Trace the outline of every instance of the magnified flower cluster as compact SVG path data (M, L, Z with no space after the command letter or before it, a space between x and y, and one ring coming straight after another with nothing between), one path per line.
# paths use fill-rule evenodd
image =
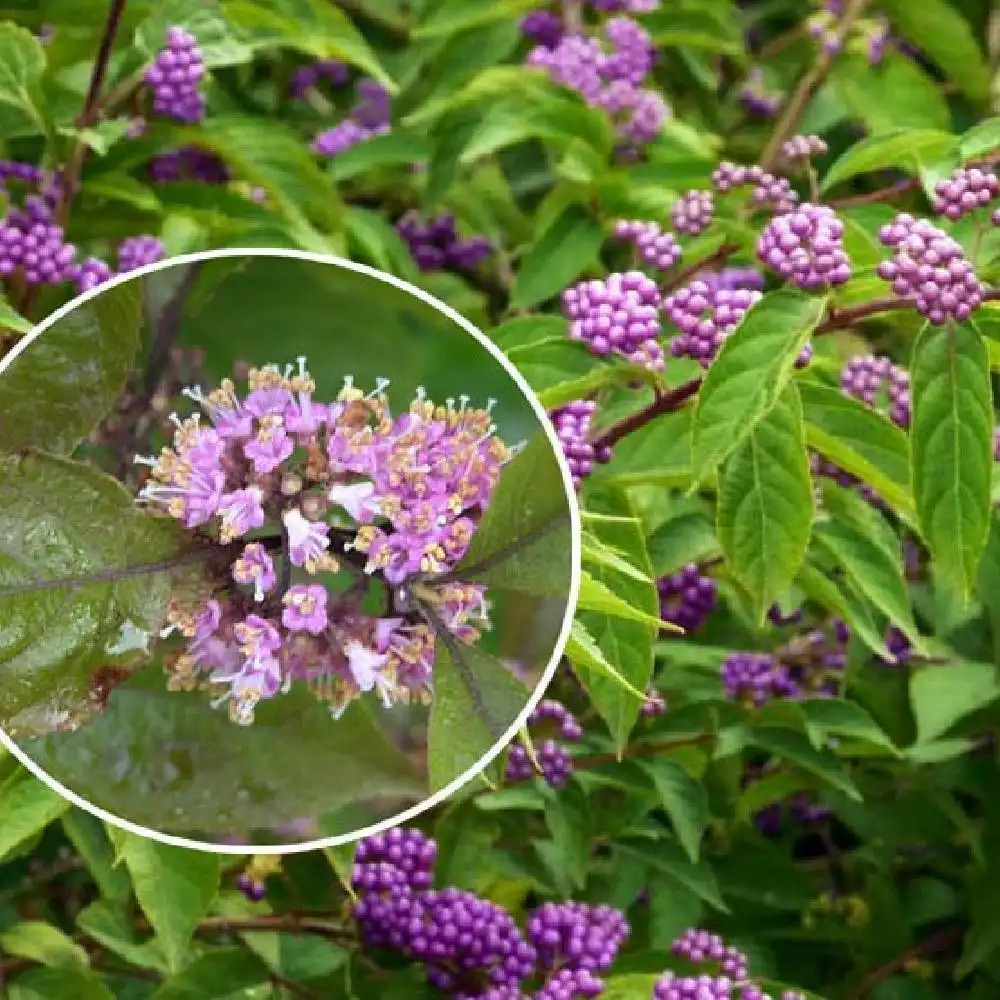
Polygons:
M406 411L393 416L382 381L367 395L347 378L333 403L315 400L315 384L300 357L298 371L268 367L249 371L247 395L240 397L229 379L213 392L185 389L210 418L204 424L198 412L182 421L175 416L174 442L157 457L135 459L151 469L139 499L153 511L176 519L222 548L231 581L198 610L172 607L167 631L180 630L188 643L168 666L173 689L204 687L217 693L216 704L228 703L232 720L249 725L257 705L303 681L338 717L361 693L375 691L385 705L430 697L436 633L414 608L406 583L430 582L456 565L466 551L510 453L496 433L489 409L470 408L467 397L437 407L420 389ZM419 588L438 623L463 642L474 642L489 623L484 587L451 581ZM373 577L384 586L384 613L376 617L360 609ZM351 585L336 591L331 574L341 574Z

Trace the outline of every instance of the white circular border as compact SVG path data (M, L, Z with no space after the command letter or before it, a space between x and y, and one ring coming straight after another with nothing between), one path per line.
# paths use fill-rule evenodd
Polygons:
M513 740L545 693L568 642L580 590L582 553L580 512L571 474L554 428L531 387L497 345L461 314L425 291L391 274L339 257L291 249L250 247L219 249L175 256L119 275L69 301L32 329L0 362L1 375L32 342L71 311L113 287L169 267L228 257L269 257L288 258L337 266L375 279L403 291L441 313L474 338L509 375L527 399L548 438L559 465L570 510L571 532L571 577L564 620L550 660L526 706L501 739L480 760L444 788L397 815L351 833L290 845L219 845L167 834L122 819L88 802L47 774L0 727L0 743L32 774L65 799L102 820L127 831L172 846L225 855L265 854L272 855L294 854L347 844L409 821L442 802L482 772Z

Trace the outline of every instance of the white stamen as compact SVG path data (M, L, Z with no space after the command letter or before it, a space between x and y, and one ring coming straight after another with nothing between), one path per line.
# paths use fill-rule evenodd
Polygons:
M150 467L154 467L158 464L158 460L153 457L136 454L133 459L133 463Z
M497 400L491 396L487 401L485 408L488 413L492 412L493 408L497 405Z

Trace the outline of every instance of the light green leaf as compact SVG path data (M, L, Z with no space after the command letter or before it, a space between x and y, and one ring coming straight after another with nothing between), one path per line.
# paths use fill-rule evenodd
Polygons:
M942 159L958 146L956 137L948 132L923 129L900 129L863 139L852 146L838 158L826 173L821 186L823 192L860 174L890 168L915 174L922 165Z
M979 122L966 131L960 138L960 148L963 161L975 159L985 155L994 154L1000 147L1000 117L992 117Z
M375 136L343 151L329 164L329 172L335 182L342 183L374 169L389 167L407 166L425 161L430 156L430 147L426 138L417 133L400 130Z
M63 830L77 852L85 863L105 899L121 903L131 896L131 886L126 872L122 868L114 866L113 850L104 825L99 819L75 806L62 819Z
M601 674L613 680L640 701L645 700L645 693L634 686L614 667L607 660L594 638L579 621L573 620L569 639L566 646L565 655L575 669L583 668L585 670Z
M614 445L611 461L605 466L599 466L593 475L600 480L623 488L648 484L663 485L687 485L690 477L692 449L691 443L692 409L688 407L659 417Z
M0 138L37 135L45 132L47 128L40 83L45 66L45 52L38 38L20 26L7 22L0 25Z
M763 622L768 608L785 594L806 556L813 515L812 482L806 455L802 421L802 407L794 386L789 386L773 408L756 425L722 467L717 515L718 537L732 573L751 596L758 621Z
M221 867L219 855L187 850L153 841L117 828L109 828L118 856L125 864L131 876L136 897L163 947L169 967L176 971L182 966L198 923L207 913L218 892Z
M29 320L22 316L4 299L0 296L0 330L7 330L17 333L28 333L33 328L33 324Z
M876 493L895 508L905 513L912 512L913 502L909 492L909 443L906 434L892 423L857 400L836 389L811 381L803 380L798 383L806 424L806 440L809 446L873 488Z
M18 769L0 787L0 813L3 817L3 822L0 826L0 858L6 856L28 839L36 835L70 808L70 803L26 771Z
M949 665L923 667L912 674L910 682L910 698L917 726L917 744L926 744L943 735L965 716L994 702L1000 693L996 667L991 664L967 662Z
M696 484L701 482L751 433L755 424L775 406L792 374L796 359L823 315L826 299L784 289L769 294L748 312L734 333L724 342L701 387L695 407L692 447L692 470Z
M444 3L434 6L431 15L416 26L410 37L417 39L436 38L453 34L497 20L513 18L526 11L543 5L543 0L499 0L487 5L478 0L448 0Z
M252 59L253 51L238 38L217 0L157 0L149 17L140 24L136 32L137 46L151 59L163 47L168 29L175 26L183 28L197 38L205 64L209 69L248 63Z
M679 842L692 862L696 864L699 858L702 838L710 819L710 814L707 793L702 783L697 780L677 761L663 756L641 763L641 767L649 776L655 787L662 806L669 816Z
M91 696L92 672L100 667L133 667L144 660L146 651L120 649L122 636L139 632L151 639L158 630L169 594L171 577L182 563L180 530L177 524L143 514L123 485L90 466L55 457L31 453L0 458L0 613L6 625L0 644L0 722L14 738L70 728L89 717L98 708ZM69 583L52 588L48 583L63 580Z
M143 315L143 282L137 281L118 285L68 313L34 340L0 378L0 402L5 416L0 426L0 449L11 452L32 448L68 455L94 430L117 400L131 372L139 349Z
M58 928L42 921L31 920L17 923L0 933L0 953L27 959L47 966L64 969L87 968L89 964L88 953Z
M941 576L967 596L975 582L979 563L988 536L991 505L990 480L993 468L992 439L994 415L987 351L978 330L970 323L937 327L927 323L917 338L911 362L912 423L911 428L913 489L921 531Z
M621 674L635 690L645 692L653 671L653 642L658 632L659 599L654 584L637 580L608 567L594 567L593 578L617 598L643 615L643 620L627 620L612 612L580 611L577 618L597 644L603 658ZM651 570L640 523L635 518L635 512L626 496L616 491L591 489L588 507L596 512L614 515L618 520L589 521L588 526L601 541L627 556L629 562L651 577ZM637 720L644 701L622 686L619 680L602 672L591 670L582 680L596 709L608 725L616 745L622 748Z
M661 974L634 973L614 976L604 980L605 987L601 995L604 1000L648 1000L653 994L653 990Z
M521 258L511 297L511 309L527 308L554 297L597 263L597 255L604 240L604 234L600 225L579 205L570 205L543 230Z
M431 788L434 792L445 787L475 764L496 745L526 706L531 692L502 662L470 645L454 643L455 650L440 642L440 637L434 672L434 693L429 724L428 749Z
M582 554L584 563L612 568L625 575L642 582L649 582L651 577L630 564L627 559L611 547L604 544L592 534L585 533L583 537Z
M664 625L658 615L652 615L633 607L626 601L619 597L606 585L593 577L586 570L581 575L581 583L578 604L579 610L600 612L609 616L632 621L642 622L659 628ZM635 580L634 573L623 574L629 578ZM647 582L652 582L647 576Z
M918 6L910 0L880 0L880 8L887 16L899 35L918 47L952 80L973 100L982 100L988 96L990 84L990 72L984 55L973 34L970 23L959 10L945 0L922 0Z

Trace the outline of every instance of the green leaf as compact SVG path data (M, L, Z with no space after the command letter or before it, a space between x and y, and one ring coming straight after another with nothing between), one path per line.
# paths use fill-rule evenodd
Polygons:
M657 614L649 614L636 608L618 596L610 588L584 570L581 575L581 582L577 607L582 611L600 612L609 616L630 621L642 622L660 628L663 624ZM619 574L635 581L635 574L631 572L624 574L618 569ZM651 582L651 578L647 578L647 582Z
M169 833L220 843L236 831L264 831L256 843L276 836L284 844L289 836L272 830L303 815L318 815L352 803L417 802L426 795L426 784L400 749L392 744L383 729L381 708L370 711L365 700L352 705L337 722L331 720L329 710L307 690L297 689L258 707L253 727L235 727L224 710L212 710L204 693L167 691L161 669L155 665L114 689L105 712L76 731L26 743L25 749L48 773L86 799L131 822ZM337 774L336 782L317 782L316 773ZM329 835L350 833L352 829L330 829Z
M47 128L40 83L45 67L45 52L38 38L22 27L8 22L0 24L0 138L37 135L45 132Z
M3 822L0 826L0 858L6 856L28 839L33 837L70 808L69 802L24 770L18 770L0 786L0 813L3 817Z
M910 698L916 722L918 744L926 744L943 735L965 716L994 702L1000 693L996 667L991 664L967 662L950 665L924 667L912 673L910 683Z
M128 136L129 132L133 125L133 120L128 117L120 117L103 120L83 129L67 126L60 126L57 131L63 135L85 144L99 156L104 156L117 143Z
M582 557L585 564L604 566L614 569L641 582L647 582L652 578L635 567L625 558L610 546L605 545L592 534L584 532L582 543Z
M966 131L960 138L960 148L963 162L994 153L1000 148L1000 117L992 117L979 122Z
M224 948L214 950L198 957L156 990L149 1000L204 1000L211 997L228 997L271 982L268 969L258 957L242 948Z
M662 806L669 816L679 842L692 862L698 863L702 837L710 819L708 799L705 787L677 762L667 757L659 757L652 760L642 762L640 766L650 777L655 787Z
M603 228L579 205L569 205L542 231L521 258L511 297L510 308L524 309L554 297L571 284L585 271L596 265L598 252L604 241Z
M817 750L805 735L788 728L770 727L755 727L751 733L750 740L753 744L817 777L826 784L856 801L861 801L860 794L836 757L828 751Z
M948 132L923 129L901 129L865 138L852 146L836 160L827 172L820 187L823 192L862 173L872 172L889 168L915 174L922 165L942 159L957 146L956 137Z
M653 847L644 843L626 842L619 846L623 853L643 858L654 870L661 872L671 880L689 890L720 912L729 913L728 908L722 898L713 869L703 860L696 863L691 861L681 848L678 843L662 836Z
M155 936L150 937L147 931L138 931L135 926L131 884L128 872L123 864L114 869L124 881L127 889L125 901L116 903L106 899L98 899L77 914L76 923L81 931L110 952L120 957L130 964L164 974L170 972L160 942Z
M822 746L830 736L847 738L871 744L895 757L900 756L900 752L888 736L866 710L855 702L838 699L808 699L799 703L815 745Z
M667 485L687 485L690 477L692 450L691 441L692 409L686 408L660 416L615 445L610 463L595 470L595 476L601 481L625 488L644 484Z
M605 987L601 995L604 1000L648 1000L652 995L660 974L635 973L613 976L605 980Z
M422 162L429 157L431 149L426 138L417 133L401 130L378 135L345 150L330 163L329 170L331 176L336 183L342 183L376 168L406 166Z
M407 279L418 278L418 272L407 245L399 235L394 226L379 212L355 206L346 206L344 214L344 223L349 246L358 248L358 257L380 269Z
M917 7L909 0L880 0L880 7L901 36L920 49L957 84L966 95L975 100L983 100L989 95L990 72L983 53L973 34L969 21L952 5L945 0L922 0Z
M94 430L117 400L131 372L139 348L143 316L143 282L137 281L118 285L63 316L30 344L3 375L0 390L4 419L0 427L0 449L12 452L32 448L68 455Z
M248 63L252 58L252 50L238 38L220 6L215 0L157 0L150 15L136 29L136 41L139 48L151 59L163 48L168 29L174 26L183 28L197 38L205 64L209 69Z
M182 142L212 151L233 167L241 179L265 189L282 215L301 230L304 237L309 235L308 219L329 233L339 229L342 210L340 199L298 134L275 119L211 116L195 128L180 130L178 138ZM322 241L320 237L320 245L306 245L304 249L321 249Z
M431 787L434 792L445 787L476 764L496 745L527 705L531 692L502 662L470 645L461 644L461 649L451 649L441 642L440 637L434 672L434 696L431 708L428 739L428 753Z
M92 672L100 667L133 667L144 658L148 644L161 624L172 575L177 572L182 534L177 524L145 515L122 484L86 465L51 456L30 454L0 458L0 610L5 626L0 644L0 722L14 738L72 727L91 715L97 706L91 697ZM122 640L140 638L139 644Z
M778 290L767 295L749 311L734 333L726 340L706 375L697 400L694 419L692 447L692 470L696 483L701 483L751 432L757 422L775 406L792 374L797 357L823 316L825 299L790 290Z
M0 951L9 955L27 959L51 967L68 969L89 967L89 958L87 952L59 929L42 921L33 920L18 922L0 934Z
M652 11L639 19L651 36L653 43L658 50L673 48L682 50L703 49L709 52L739 57L744 53L743 36L733 9L721 4L709 4L683 5L672 4Z
M324 0L226 0L224 8L229 17L247 36L256 49L287 47L312 55L317 59L339 59L357 67L377 80L393 94L398 88L382 66L370 45L345 12Z
M198 923L207 913L218 892L221 868L219 855L188 850L153 841L117 828L109 828L115 845L117 857L124 862L132 879L136 898L162 945L169 967L175 971L181 967Z
M574 668L598 673L613 680L638 699L645 700L645 693L633 685L614 667L607 660L596 641L579 621L574 619L565 651L566 657Z
M485 6L480 0L447 0L447 2L434 6L430 17L418 24L411 34L412 39L436 38L449 35L498 20L512 18L523 12L542 5L542 0L500 0Z
M37 968L19 976L9 987L9 1000L115 1000L115 996L95 973L80 970Z
M653 642L658 632L659 601L654 583L641 581L608 567L595 567L592 577L620 600L643 614L644 620L627 620L612 614L581 610L576 617L596 643L602 657L626 679L633 690L645 692L653 671ZM614 491L593 491L590 495L590 506L594 511L615 515L613 519L587 522L593 533L605 544L626 555L629 562L651 578L651 568L645 546L642 527L626 495ZM608 725L613 739L619 748L625 745L644 702L622 686L618 679L603 672L591 670L582 680L596 709Z
M495 587L541 596L568 597L573 572L570 533L570 503L559 466L548 437L539 431L506 466L467 551L451 575L458 579L485 583Z
M911 428L913 489L921 531L941 576L967 596L975 582L979 563L988 535L991 506L992 442L994 415L988 361L985 345L976 327L968 323L939 328L928 323L917 337L911 362L912 423Z
M63 830L75 849L86 865L105 900L120 902L127 900L131 894L130 882L124 869L115 866L112 846L103 823L94 816L75 806L62 819Z
M923 649L923 643L914 620L903 568L900 542L881 513L856 494L826 480L823 484L824 506L830 517L815 526L814 536L818 545L841 567L858 590L904 632L918 650Z
M837 389L807 380L798 382L806 424L806 440L809 446L873 488L876 493L896 509L905 512L912 511L913 502L909 492L909 442L905 433L889 421L860 402Z
M703 512L690 512L673 517L658 527L647 539L647 546L655 578L671 574L686 564L719 555L719 545L715 531L709 518Z
M544 345L565 343L567 339L567 322L563 317L545 314L539 314L519 317L509 320L489 331L490 338L503 350L506 355L517 363L518 356Z
M0 329L8 330L13 332L22 334L27 333L33 328L33 324L29 320L22 316L4 299L0 296Z
M769 607L786 593L806 556L813 515L812 481L805 449L801 404L794 386L790 384L771 411L760 420L723 466L720 483L717 519L719 541L733 575L751 596L758 621L763 622Z

